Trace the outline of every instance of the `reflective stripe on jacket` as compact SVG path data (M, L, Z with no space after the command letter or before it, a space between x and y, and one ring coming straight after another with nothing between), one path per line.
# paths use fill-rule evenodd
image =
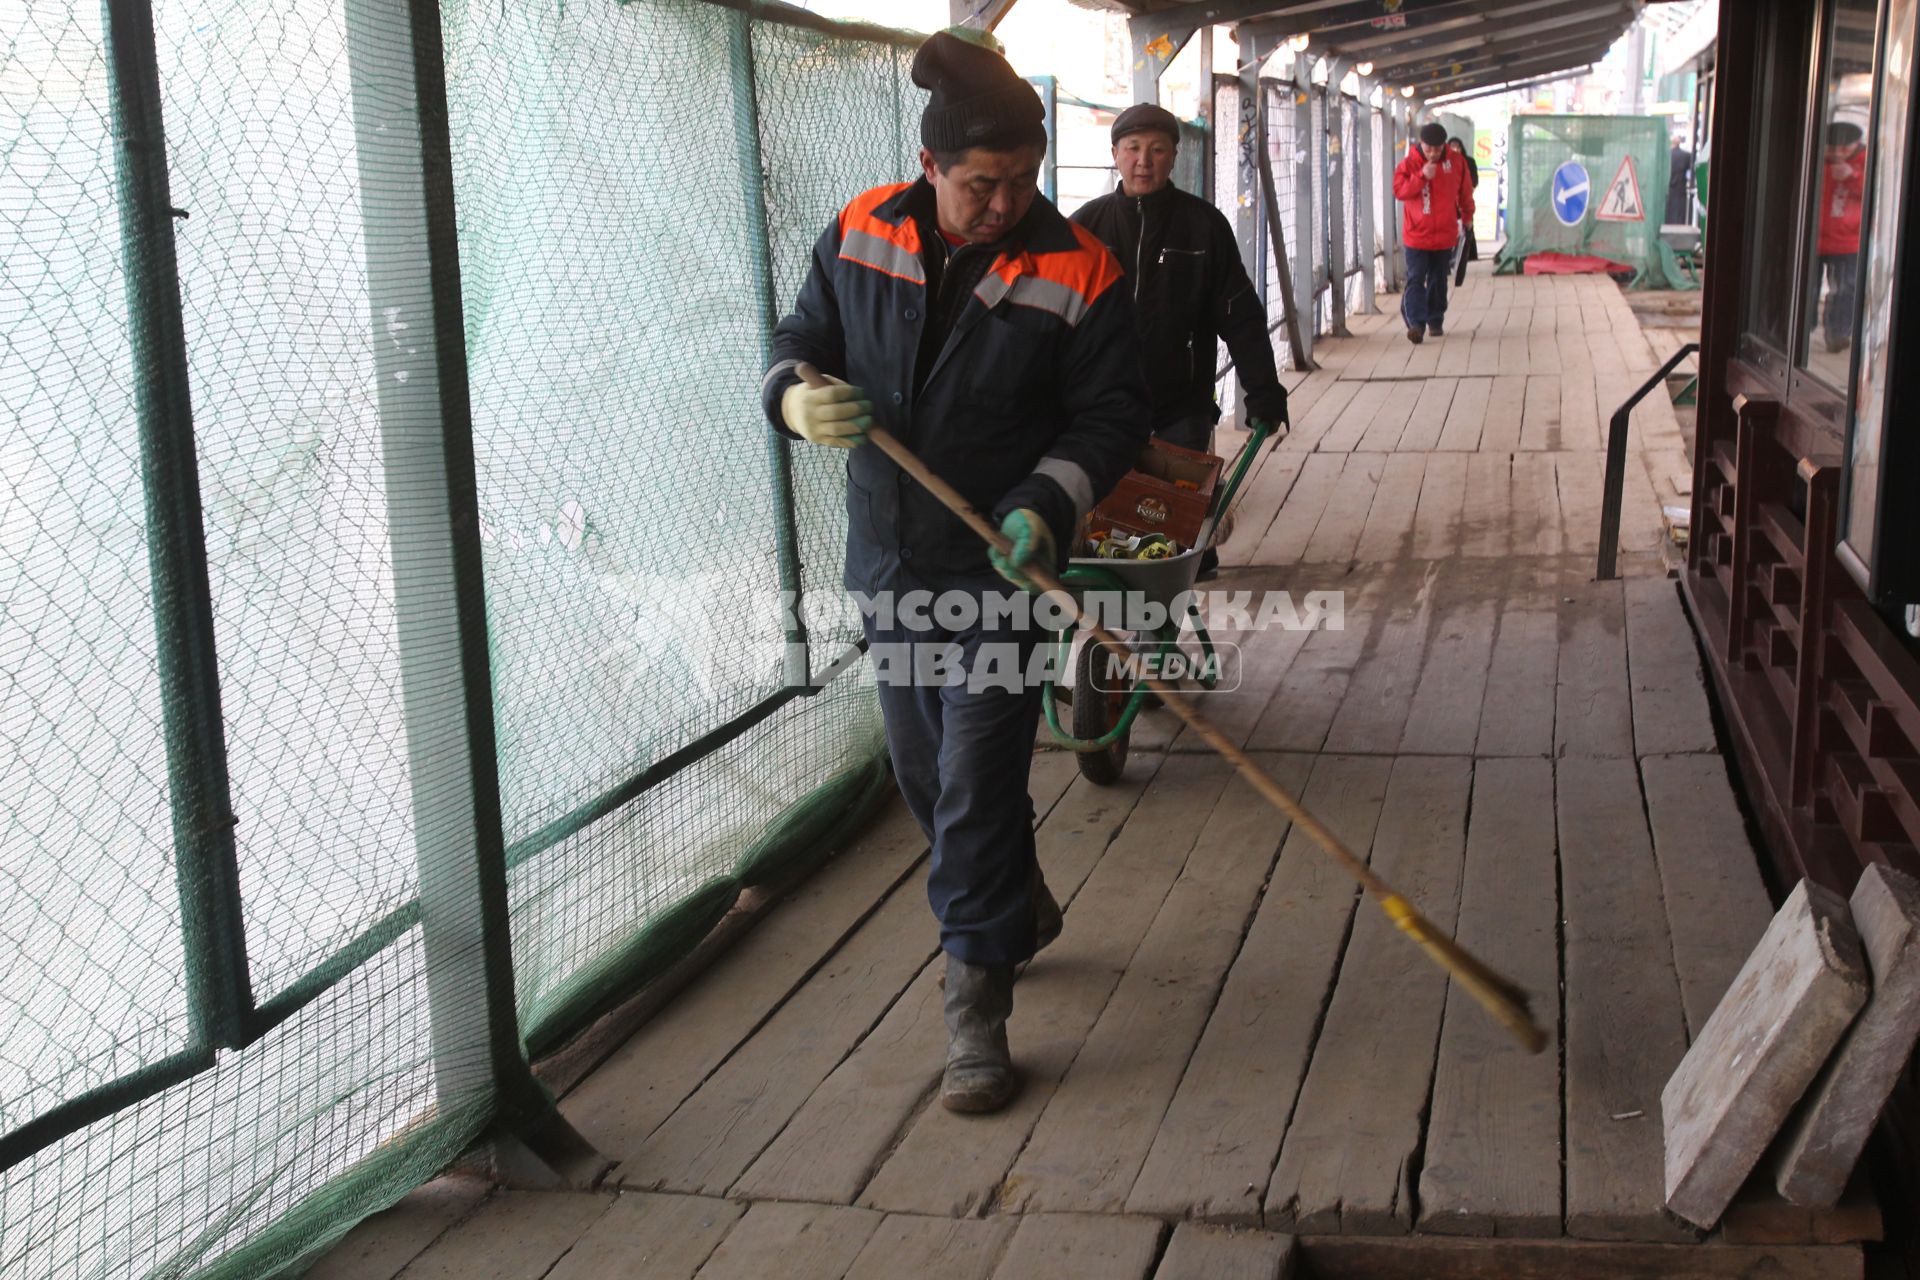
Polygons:
M876 424L886 428L995 522L1016 507L1032 507L1048 521L1063 556L1070 548L1078 517L1108 493L1131 466L1151 429L1131 304L1114 257L1091 233L1071 225L1041 196L1005 241L966 299L939 349L917 370L921 337L939 300L929 296L927 254L947 252L935 229L932 187L924 180L870 190L850 202L820 237L793 309L776 327L762 398L768 419L781 431L780 401L801 360L866 390ZM869 443L848 454L846 587L862 591L996 581L982 540Z

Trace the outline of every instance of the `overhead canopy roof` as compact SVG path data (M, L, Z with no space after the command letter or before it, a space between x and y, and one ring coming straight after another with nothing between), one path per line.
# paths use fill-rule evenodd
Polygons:
M1137 59L1144 53L1160 70L1192 31L1216 24L1234 26L1244 48L1252 40L1263 49L1305 34L1310 54L1343 59L1350 66L1371 63L1370 78L1396 91L1410 86L1418 98L1431 99L1580 69L1600 60L1632 24L1644 0L1124 0L1090 0L1094 5L1132 15Z

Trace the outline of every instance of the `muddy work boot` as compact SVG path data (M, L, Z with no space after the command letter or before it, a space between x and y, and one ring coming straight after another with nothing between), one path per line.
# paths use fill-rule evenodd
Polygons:
M1012 1008L1013 966L972 966L949 954L945 978L944 1011L949 1041L940 1094L941 1103L947 1110L966 1113L994 1112L1006 1105L1017 1089L1006 1036L1006 1022Z
M1429 336L1438 338L1444 336L1444 330L1442 322L1436 320L1431 322L1428 327Z
M1063 926L1063 912L1048 888L1043 877L1036 867L1034 894L1033 892L1036 931L1036 952L1045 948L1060 937Z
M1425 333L1422 328L1409 325L1406 330L1406 335L1409 342L1417 345L1423 342Z

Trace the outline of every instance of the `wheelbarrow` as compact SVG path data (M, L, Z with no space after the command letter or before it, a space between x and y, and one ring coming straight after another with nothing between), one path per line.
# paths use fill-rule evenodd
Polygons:
M1115 600L1134 598L1161 606L1166 618L1157 628L1129 633L1136 670L1144 668L1157 675L1188 666L1202 688L1213 689L1219 676L1216 650L1191 593L1201 562L1255 457L1278 428L1259 421L1227 471L1227 482L1217 490L1196 544L1178 555L1156 560L1122 560L1085 557L1071 558L1060 580L1087 605L1089 593L1112 593ZM1048 728L1061 745L1077 753L1080 772L1096 785L1109 785L1120 780L1128 755L1131 730L1140 712L1155 698L1148 688L1132 679L1124 665L1115 673L1113 655L1099 643L1075 644L1078 628L1070 622L1052 641L1057 646L1048 670L1071 673L1070 695L1064 697L1054 681L1048 680L1042 693ZM1183 631L1190 626L1201 653L1192 663L1176 659ZM1059 702L1070 702L1068 726L1061 724Z

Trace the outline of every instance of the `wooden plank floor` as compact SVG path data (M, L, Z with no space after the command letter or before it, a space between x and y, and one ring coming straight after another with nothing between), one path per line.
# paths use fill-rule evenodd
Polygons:
M1066 910L1064 935L1021 976L1009 1035L1025 1088L998 1116L956 1117L935 1101L942 1048L936 930L923 898L923 843L898 802L563 1099L565 1114L618 1165L602 1191L564 1194L436 1188L363 1225L312 1273L329 1280L669 1277L1087 1277L1094 1280L1307 1276L1858 1276L1874 1214L1804 1215L1783 1235L1764 1195L1742 1202L1759 1228L1700 1238L1661 1211L1659 1090L1770 915L1714 734L1692 632L1662 568L1658 510L1680 435L1659 393L1633 419L1620 581L1592 582L1605 413L1656 364L1616 289L1602 280L1473 277L1457 294L1446 337L1413 348L1390 317L1354 316L1355 338L1320 341L1321 368L1298 385L1292 436L1264 458L1240 508L1209 620L1243 655L1236 687L1204 708L1431 917L1528 989L1552 1044L1528 1057L1397 933L1332 865L1163 710L1142 718L1123 782L1093 787L1064 752L1041 751L1032 780L1042 867ZM1241 628L1228 594L1335 592L1338 629Z

